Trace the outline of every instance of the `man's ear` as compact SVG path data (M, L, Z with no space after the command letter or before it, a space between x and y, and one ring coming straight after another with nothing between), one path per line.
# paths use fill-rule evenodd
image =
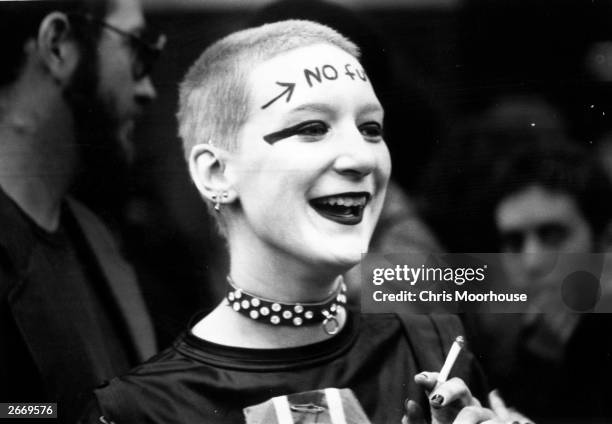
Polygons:
M69 82L72 75L78 64L80 57L79 47L73 35L68 17L64 13L58 12L53 12L44 17L39 27L36 46L40 60L51 75L59 84L65 85Z
M227 152L209 144L197 144L192 148L189 160L189 167L191 177L203 197L213 202L230 203L236 200L237 194L233 187L231 182L226 173L226 168Z

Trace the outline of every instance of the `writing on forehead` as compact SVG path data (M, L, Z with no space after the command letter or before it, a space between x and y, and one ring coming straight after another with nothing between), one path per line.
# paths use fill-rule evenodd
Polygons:
M364 70L351 64L345 64L343 69L339 70L331 64L325 64L324 65L307 68L303 70L305 80L309 87L313 87L315 84L319 84L325 81L331 81L336 80L340 77L350 78L351 80L355 80L357 78L362 81L367 81L367 77Z
M367 75L363 69L353 64L348 63L339 69L331 64L326 64L309 67L303 69L303 81L291 82L283 81L285 82L277 81L276 84L284 89L262 106L261 109L265 109L281 98L285 98L285 102L289 103L294 92L298 87L305 86L311 88L329 81L334 81L343 78L364 82L368 81Z

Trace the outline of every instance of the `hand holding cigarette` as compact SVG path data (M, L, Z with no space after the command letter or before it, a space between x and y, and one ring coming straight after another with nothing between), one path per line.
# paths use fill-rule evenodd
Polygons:
M493 424L505 424L517 422L521 424L531 424L530 420L514 410L507 408L497 393L489 394L489 400L493 409L483 408L479 401L473 396L464 381L458 378L449 378L452 369L465 343L463 336L458 336L453 343L439 373L431 372L423 372L415 376L415 382L423 388L428 395L431 411L431 424L448 424L457 422L473 424L485 422ZM427 424L422 409L416 402L407 399L404 406L406 415L402 418L401 424Z
M474 422L480 422L493 417L492 411L480 407L480 402L472 396L470 391L464 381L458 378L453 378L449 380L449 376L456 361L465 343L462 336L458 336L453 343L448 353L440 372L423 372L415 376L415 382L425 390L429 397L432 420L432 424L452 423L461 413L465 417L466 411L475 416ZM402 422L404 424L422 424L426 423L420 407L414 401L407 401L405 406L406 410L406 415ZM471 422L470 418L465 422Z

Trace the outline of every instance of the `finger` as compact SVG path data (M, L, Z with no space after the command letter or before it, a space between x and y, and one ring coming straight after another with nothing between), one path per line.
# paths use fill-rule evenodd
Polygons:
M488 396L489 406L498 417L503 420L508 421L510 420L510 412L507 407L504 401L499 394L498 390L492 390Z
M492 410L485 408L474 406L467 406L460 411L456 418L453 422L453 424L473 424L482 423L488 421L492 422L496 424L502 423L501 420L496 419L495 415Z
M531 424L532 420L522 414L515 409L507 406L505 403L498 390L494 390L490 392L488 397L490 406L493 411L499 418L505 422L513 424Z
M416 383L427 392L433 391L437 382L438 372L422 372L414 376L415 383Z
M510 412L508 418L503 421L513 424L532 424L532 420L531 420L518 412L510 408L509 410Z
M455 377L443 383L436 388L429 398L430 400L430 405L434 408L442 408L454 402L458 402L460 405L471 406L475 404L469 389L463 380Z
M404 406L405 408L405 414L402 420L402 424L426 424L425 416L422 409L418 403L412 400L407 399Z

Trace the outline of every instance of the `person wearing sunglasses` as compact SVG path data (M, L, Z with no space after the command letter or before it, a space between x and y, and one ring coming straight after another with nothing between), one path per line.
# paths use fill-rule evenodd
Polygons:
M75 422L85 394L106 380L126 371L156 352L156 343L150 318L131 267L123 260L109 231L95 214L68 194L77 182L93 182L121 174L133 158L132 135L135 121L157 94L150 78L151 68L165 41L164 36L155 36L146 31L142 10L138 0L111 0L50 1L0 1L0 48L3 53L0 84L0 402L56 402L58 422Z

